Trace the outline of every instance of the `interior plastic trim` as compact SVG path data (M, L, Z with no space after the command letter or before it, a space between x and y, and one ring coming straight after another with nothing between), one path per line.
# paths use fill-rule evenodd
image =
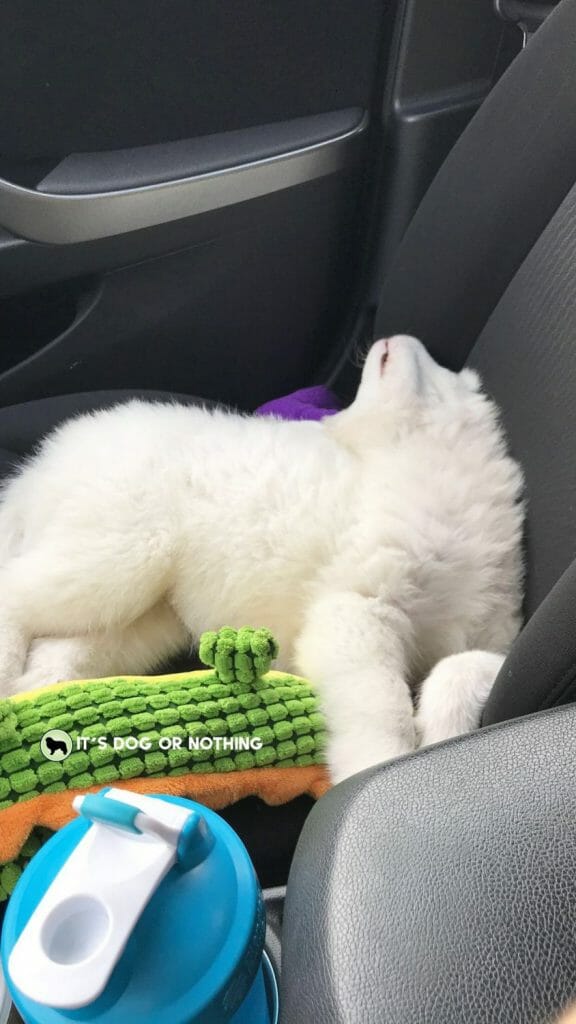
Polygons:
M47 244L69 244L96 240L156 226L250 200L293 187L342 170L351 162L359 137L365 133L368 123L368 114L357 109L355 123L331 137L282 152L275 145L273 155L263 156L183 178L136 187L84 194L58 194L21 187L0 178L0 224L18 237Z

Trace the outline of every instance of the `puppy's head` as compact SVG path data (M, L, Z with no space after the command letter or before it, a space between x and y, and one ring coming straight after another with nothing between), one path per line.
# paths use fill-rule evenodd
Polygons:
M416 412L424 407L429 408L445 403L464 400L471 392L479 391L479 380L475 372L467 369L459 373L452 372L442 367L431 357L422 343L409 335L398 335L377 341L371 348L365 362L360 384L355 401L360 407L386 408L399 411Z
M444 369L431 357L422 343L409 335L397 335L376 342L369 351L365 361L358 391L351 406L334 419L342 422L333 424L337 430L352 431L357 435L356 439L375 444L402 434L428 428L434 419L457 415L457 409L478 407L479 378L474 371L467 369L457 373Z

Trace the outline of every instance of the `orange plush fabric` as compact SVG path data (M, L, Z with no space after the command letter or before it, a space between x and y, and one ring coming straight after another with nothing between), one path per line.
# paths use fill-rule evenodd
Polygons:
M221 774L191 774L159 778L138 778L115 782L115 787L128 789L141 793L157 793L194 799L217 811L246 797L255 796L272 805L279 805L306 794L318 799L331 787L327 770L318 764L304 767L260 768ZM18 803L2 811L0 837L0 865L16 858L34 827L45 827L55 831L76 817L71 803L76 795L100 790L102 786L96 786L89 790L68 790L57 793L45 793L31 800Z

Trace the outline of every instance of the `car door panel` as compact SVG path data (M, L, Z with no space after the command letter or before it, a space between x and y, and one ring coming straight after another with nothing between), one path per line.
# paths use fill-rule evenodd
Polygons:
M399 76L412 96L429 88L434 60L426 59L423 77L414 73L419 51L436 46L455 12L453 0L442 18L433 19L430 0L277 0L44 0L7 0L0 8L0 297L0 404L96 388L154 388L194 393L249 409L275 394L325 378L357 326L363 323L368 268L377 250L376 196L386 208L383 232L388 250L398 233L390 203L406 219L434 165L439 146L437 132L420 133L417 145L394 149L394 128L383 115L384 99ZM461 58L443 62L451 82L464 78L467 55L479 47L474 66L487 67L502 30L495 13L475 1L473 15L460 16L455 46ZM492 18L480 41L472 38Z
M380 0L346 0L334 6L311 0L271 3L266 0L153 0L48 1L39 8L28 0L7 0L0 10L0 92L10 100L0 106L0 403L9 404L29 398L100 387L156 387L197 393L247 407L311 377L324 358L354 286L357 259L354 255L355 219L363 200L363 166L373 85L382 42L386 10Z
M32 161L54 164L71 153L102 151L143 146L229 131L353 106L368 107L378 58L385 5L379 0L340 0L332 5L320 0L137 0L45 0L40 6L33 0L7 0L0 6L0 95L11 98L0 107L0 152L14 164ZM14 117L14 111L25 111L25 119Z
M35 250L42 287L21 297L26 309L38 304L35 316L24 318L25 331L39 331L38 344L22 334L18 317L14 315L12 337L3 339L4 373L0 375L0 402L5 405L44 395L111 387L148 387L194 393L250 409L271 395L295 388L327 353L347 300L346 286L348 261L342 251L342 236L351 235L355 192L350 178L333 176L238 207L234 230L222 211L193 219L197 242L176 252L69 281L67 277L79 260L97 270L100 257L110 266L109 240L77 246L46 247L24 242L25 253ZM66 260L52 267L53 277L60 270L65 276L63 283L45 288L46 249ZM47 344L45 315L55 315L56 337ZM27 360L20 361L24 345L30 346ZM131 236L119 236L117 240L128 244ZM260 205L253 217L249 208Z

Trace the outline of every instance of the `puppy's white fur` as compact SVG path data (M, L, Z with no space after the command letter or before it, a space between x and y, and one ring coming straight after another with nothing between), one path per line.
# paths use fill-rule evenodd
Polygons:
M357 396L350 408L320 423L284 421L137 401L69 421L51 434L21 473L6 485L0 507L0 693L5 694L62 679L150 671L165 657L222 624L268 626L281 644L280 666L308 676L319 686L329 724L329 762L336 781L370 765L477 726L483 702L520 624L521 584L522 476L506 449L496 410L469 369L457 375L438 366L415 339L400 336L374 344L367 358ZM418 711L414 715L412 693L423 681Z

